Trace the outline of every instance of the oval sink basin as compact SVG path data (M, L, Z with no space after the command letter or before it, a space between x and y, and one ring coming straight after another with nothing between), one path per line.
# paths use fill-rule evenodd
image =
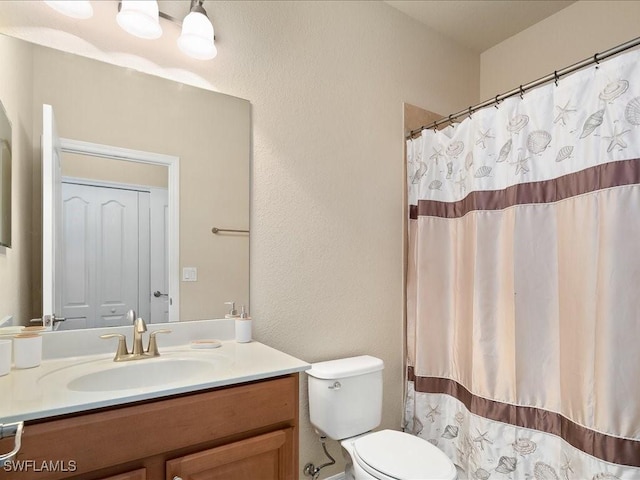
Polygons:
M188 381L201 376L208 371L213 370L213 365L209 362L192 359L171 359L166 361L158 360L142 360L119 364L107 369L82 375L70 381L67 385L68 389L74 391L92 392L146 388L170 384L179 381Z
M43 375L39 380L41 385L49 388L55 387L77 392L101 392L145 389L168 386L184 383L202 383L213 379L221 367L230 364L227 358L219 356L207 358L193 358L189 356L173 357L169 355L149 359L119 362L104 359L86 362L62 368Z

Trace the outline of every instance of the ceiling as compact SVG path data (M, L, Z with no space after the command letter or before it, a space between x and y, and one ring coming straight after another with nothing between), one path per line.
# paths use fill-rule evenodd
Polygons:
M480 53L574 3L574 1L548 0L459 0L455 1L443 0L404 0L396 1L390 0L385 2L441 34L474 51Z

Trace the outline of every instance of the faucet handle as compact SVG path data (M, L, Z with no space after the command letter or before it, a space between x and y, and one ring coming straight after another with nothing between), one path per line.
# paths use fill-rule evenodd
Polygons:
M171 333L171 329L160 329L154 331L150 333L149 338L149 342L147 350L147 354L151 356L159 356L159 353L157 345L156 335L162 333Z
M118 345L114 361L118 361L129 354L127 345L126 344L126 336L122 334L116 333L106 334L100 335L100 338L103 339L118 338Z

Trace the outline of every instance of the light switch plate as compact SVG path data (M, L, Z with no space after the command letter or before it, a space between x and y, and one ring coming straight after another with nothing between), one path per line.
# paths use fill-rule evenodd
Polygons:
M183 267L182 274L182 281L189 282L189 281L193 281L193 282L197 281L197 268L195 267Z

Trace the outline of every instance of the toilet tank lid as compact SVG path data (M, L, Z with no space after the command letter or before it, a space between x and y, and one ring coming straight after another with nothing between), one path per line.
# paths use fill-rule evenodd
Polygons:
M306 371L307 374L318 379L336 379L366 374L382 370L384 367L384 363L381 359L367 355L353 357L340 359L321 362L312 364L312 368Z

